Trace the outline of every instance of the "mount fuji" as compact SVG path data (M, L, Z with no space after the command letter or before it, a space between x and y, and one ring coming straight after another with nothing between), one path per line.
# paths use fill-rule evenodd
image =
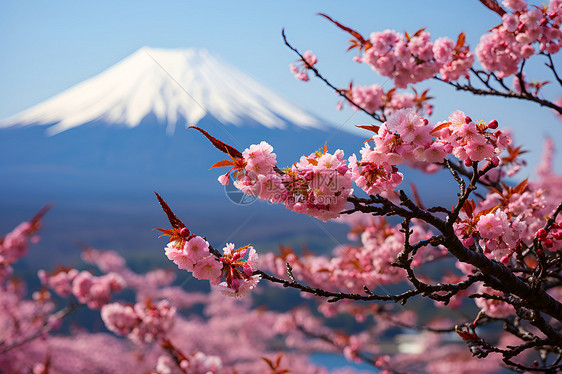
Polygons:
M33 182L44 189L67 188L74 183L78 183L68 193L95 187L104 179L122 180L113 189L136 179L135 187L154 177L161 181L170 177L179 178L178 169L189 165L192 172L182 176L187 180L196 180L207 168L203 166L220 156L197 132L184 130L188 126L198 125L241 150L260 140L272 140L273 145L288 150L285 161L289 164L304 152L311 152L321 147L326 140L338 132L338 142L347 140L355 145L360 139L353 135L340 133L332 126L281 96L235 68L213 56L205 50L181 49L172 50L143 47L101 73L76 85L49 99L0 122L0 173L28 178L41 177ZM13 183L22 178L7 178ZM66 177L54 180L58 173Z

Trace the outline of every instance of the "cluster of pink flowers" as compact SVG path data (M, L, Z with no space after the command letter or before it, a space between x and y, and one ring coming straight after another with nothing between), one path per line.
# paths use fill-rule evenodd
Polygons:
M218 284L218 289L225 295L236 297L241 297L250 291L255 288L261 277L253 274L257 269L258 254L252 246L247 246L236 249L233 243L227 243L223 250L223 255L220 259L222 266L222 274L227 280ZM247 260L242 260L248 254Z
M292 250L283 249L281 255L266 254L263 266L273 271L279 276L284 276L286 272L285 264L289 262L293 269L293 273L297 278L301 279L314 286L330 290L345 290L345 292L362 293L364 285L372 289L380 285L391 284L402 281L405 275L404 270L393 266L398 254L404 249L404 236L399 225L394 227L388 226L384 219L368 219L367 221L353 227L352 230L361 230L360 245L343 245L335 248L331 259L324 256L299 256ZM419 226L414 226L410 239L414 243L428 238L432 235Z
M276 155L273 151L273 147L263 140L259 145L252 145L242 153L243 158L232 176L236 178L233 185L248 195L257 196L262 199L277 202L282 198L283 188L281 181L281 177L276 173L274 169L276 165ZM219 177L219 182L224 185L230 182L228 178L229 173Z
M110 301L113 292L117 292L121 290L126 286L125 282L121 276L115 273L110 273L99 276L93 276L90 272L86 271L79 272L75 269L60 269L49 275L43 270L38 270L38 276L42 283L55 291L60 296L67 297L71 294L75 296L80 303L87 304L90 309L98 309Z
M302 156L300 160L282 172L275 168L276 162L276 156L271 146L264 141L257 145L253 145L242 153L243 158L235 161L235 165L229 172L219 177L219 182L224 185L228 183L230 173L234 170L233 175L236 179L234 185L243 192L271 202L285 204L286 208L299 213L304 213L318 218L324 221L337 217L347 204L347 198L352 194L352 187L349 169L346 164L343 151L338 150L333 154L328 153L325 146L323 151L318 151L306 156Z
M219 183L228 184L231 172L235 179L234 185L243 192L276 203L283 203L290 210L316 217L324 221L335 218L343 211L352 192L352 180L369 195L393 190L402 182L403 176L395 166L405 162L413 166L428 169L435 163L443 162L447 154L452 154L469 166L475 161L488 160L496 165L500 162L497 156L510 144L510 137L497 128L497 121L475 122L460 111L453 112L449 117L449 121L433 126L413 109L397 110L381 127L371 125L370 129L376 133L370 140L374 142L374 148L367 142L360 152L361 160L354 155L350 157L348 166L341 149L330 155L326 149L304 156L296 163L282 171L276 168L276 156L271 146L265 142L252 146L244 151L241 157L219 163L218 166L233 166L231 170L219 177Z
M307 51L303 54L303 58L299 62L299 66L291 64L289 66L290 70L294 75L298 79L305 82L309 80L308 71L310 68L316 64L318 60L316 56L311 51Z
M50 326L54 328L60 325L60 319L54 318L51 314L55 307L54 303L49 292L45 290L33 292L33 299L24 299L25 293L25 284L20 281L12 280L7 280L9 281L0 283L0 329L1 333L0 346L0 351L11 345L28 338L32 336L39 330L46 326ZM15 360L8 355L0 353L0 368L9 372L21 372L16 370L10 371L11 367L22 367L23 374L23 361Z
M223 367L220 357L211 355L207 355L202 352L197 352L186 357L183 357L178 366L186 373L195 374L210 374L223 373L222 369ZM165 356L163 355L158 358L156 369L153 374L171 374L176 372L177 365L170 356Z
M325 147L324 152L318 151L307 156L302 156L300 160L284 171L283 180L285 191L282 200L287 208L298 213L304 213L324 221L338 217L340 212L344 210L347 204L347 199L352 193L351 173L343 157L343 150L338 150L333 154L327 153Z
M258 256L254 248L250 246L235 249L233 243L228 243L223 250L223 255L219 258L215 257L210 251L209 243L201 237L193 235L189 235L189 231L185 231L185 236L178 240L173 240L169 242L165 249L166 256L180 268L191 272L195 278L208 280L213 285L218 287L222 292L231 296L239 297L244 295L253 289L259 281L259 275L253 275L255 270ZM248 254L247 260L242 259ZM188 230L184 228L180 231Z
M536 236L547 249L554 251L562 248L562 233L560 229L562 220L558 219L548 232L542 228L545 223L544 217L551 213L556 207L555 201L545 198L546 192L541 186L529 185L524 180L519 186L506 188L502 191L496 191L491 193L476 206L470 201L466 203L454 227L457 235L466 246L473 246L477 242L487 256L503 263L508 263L517 249L520 245L531 246Z
M462 43L455 44L449 38L439 38L434 44L430 39L430 33L421 29L412 36L399 33L393 30L387 30L380 32L373 32L370 36L370 47L365 49L363 55L354 59L359 62L367 63L379 74L393 79L396 87L404 88L411 83L416 83L431 78L440 72L445 80L454 80L466 75L474 60L474 56L467 49L464 45L464 37Z
M352 86L350 90L346 90L347 97L354 103L365 110L370 113L374 113L381 110L385 117L389 117L397 111L401 109L413 108L419 113L424 113L431 115L434 107L430 104L425 102L427 99L426 92L420 96L414 94L409 92L399 92L394 88L385 93L382 86L378 84L374 84L370 86ZM337 108L340 111L343 107L342 103L338 103ZM355 110L359 110L356 106L350 106Z
M40 238L35 235L36 231L33 222L23 222L15 228L4 237L0 239L0 284L9 277L12 272L12 268L11 265L16 262L21 257L25 256L28 250L28 240L36 241Z
M392 191L402 182L403 176L394 165L406 162L411 164L420 163L429 163L442 162L447 154L445 144L442 140L434 140L431 134L432 128L427 120L421 117L413 109L404 109L398 111L379 127L372 130L377 132L371 139L376 145L372 148L368 142L360 152L362 157L359 161L354 154L349 161L352 172L352 180L368 194L376 194L386 191Z
M435 59L438 63L442 64L439 71L442 78L446 81L453 81L457 80L463 76L467 76L470 68L471 68L475 58L472 52L470 52L468 46L464 46L464 34L459 35L459 41L455 44L452 40L446 37L442 37L437 39L434 44L433 49Z
M548 231L542 228L537 231L536 235L546 248L551 249L559 249L562 245L562 221L550 227Z
M557 53L562 46L560 23L562 19L562 3L558 0L551 1L548 7L528 7L526 2L521 0L504 0L503 5L511 9L512 13L507 13L502 16L502 24L495 28L489 33L482 36L480 42L475 49L479 61L486 70L497 72L497 76L501 78L516 74L521 61L541 52L552 54ZM539 43L538 49L533 45Z
M182 240L169 242L165 249L166 256L176 264L179 269L183 269L193 273L193 276L198 279L204 279L209 280L211 284L216 285L220 283L221 267L220 262L209 252L209 244L206 240L199 236L191 236Z
M138 344L145 342L147 343L161 340L166 337L168 332L173 325L176 309L170 305L167 300L162 300L155 304L151 302L143 303L138 303L134 305L125 305L118 303L113 303L104 305L101 310L101 316L107 328L111 331L118 335L126 336L132 341Z
M497 157L511 142L510 137L500 130L496 130L498 126L498 122L493 120L488 123L482 121L475 122L461 111L454 111L449 117L448 122L442 123L438 123L432 133L436 135L438 140L442 142L445 151L452 154L469 166L475 161L482 161L486 159L498 166L499 160Z
M362 158L359 162L354 154L349 158L349 163L352 173L351 177L355 184L368 194L372 195L379 194L385 191L392 191L403 181L403 174L398 172L398 169L386 162L379 163L369 161L375 153L367 144L361 151Z

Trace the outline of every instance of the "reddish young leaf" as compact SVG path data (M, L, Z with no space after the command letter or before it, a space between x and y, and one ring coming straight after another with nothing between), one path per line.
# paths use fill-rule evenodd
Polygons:
M318 165L318 161L317 160L312 158L308 158L307 160L309 163L315 165L313 166L317 166Z
M275 370L275 366L271 360L266 357L261 357L268 365L272 370Z
M498 209L500 208L502 204L500 203L490 208L482 210L483 211L478 212L478 213L475 218L478 220L481 217L485 215L493 213Z
M230 166L232 167L237 165L231 160L223 160L217 162L213 165L210 168L210 169L218 167L225 167Z
M458 37L457 42L455 48L456 50L460 50L464 45L466 36L464 32L461 32Z
M370 48L371 46L370 42L364 38L361 34L354 30L346 26L345 26L329 17L328 15L321 13L317 14L327 19L341 29L347 32L357 39L359 41L360 47L364 46L366 50ZM356 47L359 45L353 45L348 50Z
M356 127L367 130L371 131L375 133L378 133L380 126L374 125L355 125Z
M204 130L198 127L194 126L189 126L188 129L192 128L197 130L203 134L217 149L225 153L226 153L232 157L235 158L235 157L242 158L242 153L235 148L217 139L209 134Z
M496 0L479 0L482 4L499 15L500 17L504 15L506 12L498 3Z
M360 43L357 41L353 39L348 40L351 44L347 49L346 51L349 51L355 48L359 48L360 47Z
M163 210L166 214L171 225L174 229L180 229L186 227L184 223L175 215L167 204L164 200L157 192L153 191L155 194Z
M513 193L515 193L520 194L524 192L527 187L528 182L528 178L527 178L524 180L519 184L513 188Z
M467 199L464 203L462 209L464 210L468 217L473 217L473 213L475 208L475 204L474 200L470 199Z
M413 36L416 37L420 36L426 29L427 28L424 28L417 30L414 34Z
M478 340L478 336L474 333L473 333L466 331L456 330L457 334L464 340L467 341L471 341Z

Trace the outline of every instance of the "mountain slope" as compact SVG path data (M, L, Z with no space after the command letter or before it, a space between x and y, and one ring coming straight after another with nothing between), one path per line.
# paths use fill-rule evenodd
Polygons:
M214 57L205 50L185 49L171 50L144 47L96 76L74 86L46 101L0 122L0 127L36 125L49 125L48 134L52 135L90 122L103 122L110 125L129 128L138 126L146 117L153 114L160 123L165 123L167 134L173 134L177 123L188 123L193 126L209 114L222 123L239 126L245 123L259 124L269 128L285 128L289 122L302 128L318 128L323 127L318 119L240 71Z

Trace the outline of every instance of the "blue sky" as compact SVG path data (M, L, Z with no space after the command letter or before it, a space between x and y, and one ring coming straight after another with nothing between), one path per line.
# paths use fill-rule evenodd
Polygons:
M317 80L305 84L294 79L286 66L295 60L295 56L283 44L280 31L284 26L291 42L302 51L311 49L319 56L319 69L337 86L346 87L352 78L356 84L380 83L389 88L390 82L374 73L366 66L353 63L351 53L345 53L347 36L315 13L323 12L367 35L371 32L389 28L411 31L427 26L434 39L440 36L456 37L460 31L466 31L469 44L474 47L483 33L500 22L499 17L479 4L478 0L374 1L347 2L330 0L288 1L122 1L0 1L0 47L3 52L0 61L0 118L7 117L42 101L83 80L95 75L143 46L171 48L192 47L205 48L304 107L338 125L364 123L369 120L348 109L339 113L334 108L339 99ZM532 165L539 158L542 139L546 134L560 138L562 125L549 110L540 109L537 105L491 98L474 97L434 83L422 84L420 88L431 87L435 102L434 121L443 120L452 110L461 109L475 119L498 119L501 124L513 128L517 140L525 140L533 152L529 156ZM545 91L561 95L560 89L554 87ZM562 169L562 157L558 156L558 170Z

